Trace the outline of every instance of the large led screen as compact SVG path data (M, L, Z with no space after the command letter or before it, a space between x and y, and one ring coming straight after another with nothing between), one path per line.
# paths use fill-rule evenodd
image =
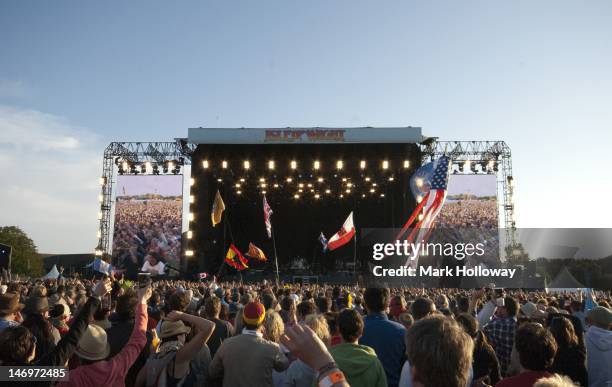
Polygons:
M143 265L145 257L151 252L158 253L167 267L180 268L181 250L183 194L183 175L147 175L143 176L125 175L119 175L117 181L113 241L113 264L117 270L125 270L129 277L135 275Z
M497 229L498 225L497 181L495 175L477 175L451 174L449 179L447 195L446 201L436 221L437 227L445 228Z

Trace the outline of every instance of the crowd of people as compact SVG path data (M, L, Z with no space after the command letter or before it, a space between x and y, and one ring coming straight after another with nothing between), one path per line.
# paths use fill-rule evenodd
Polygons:
M258 283L246 284L234 282L163 280L137 284L117 279L90 280L71 278L3 283L0 288L0 366L68 366L68 378L58 383L62 386L272 386L276 387L349 386L440 386L455 387L478 386L522 387L573 386L608 387L612 385L612 301L610 292L553 294L538 291L478 289L363 288L356 285L343 286Z
M481 200L475 199L473 200L447 200L444 205L436 221L437 227L442 228L466 228L489 229L498 229L498 209L496 200Z
M140 199L123 197L118 199L115 208L115 217L113 241L113 264L117 269L129 271L131 277L137 273L145 262L144 258L151 252L158 254L164 261L174 267L179 267L181 249L182 223L182 200L174 198Z

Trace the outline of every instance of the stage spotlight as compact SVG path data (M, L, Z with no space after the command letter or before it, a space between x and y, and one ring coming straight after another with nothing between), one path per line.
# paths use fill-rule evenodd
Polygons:
M101 256L103 255L103 251L98 249L96 249L95 252L95 256Z
M99 184L102 186L104 186L106 181L106 178L105 177L101 177L99 180Z
M190 178L190 186L194 186L195 184L195 180L194 178Z
M267 187L267 184L265 183L261 183L261 187L263 188Z
M346 182L347 180L347 178L345 177L341 179L343 180L341 181Z
M99 202L102 203L103 201L103 195L99 195Z
M315 161L314 164L314 168L315 170L319 170L320 168L320 163L319 161Z
M351 187L354 185L350 182L349 181L346 185L348 186L346 187Z
M315 192L314 189L311 189L310 192L313 193Z
M375 191L375 189L370 189L370 193L374 193Z
M100 239L101 237L101 232L99 229L97 232L97 239Z
M471 164L470 160L465 160L464 164L463 165L463 170L464 172L470 170L470 166Z
M245 181L245 179L244 178L240 178L240 182L244 183Z
M301 188L303 188L304 184L303 183L299 183L298 186Z
M394 177L392 176L388 178L388 181L394 181Z
M351 191L350 189L346 189L346 191L344 191L348 194L352 192Z
M294 180L293 179L289 177L285 180L289 183L290 183Z
M332 192L331 191L330 189L326 189L325 192L326 193L328 194Z
M278 188L280 186L276 183L272 186L274 186L274 188Z
M318 194L316 194L314 195L315 199L319 199L320 197L320 195Z
M371 180L370 177L365 177L365 181L368 182Z
M362 194L362 198L365 198L367 196L364 194Z
M170 161L167 163L168 169L174 169L174 163L173 161Z
M291 169L295 170L296 168L297 170L297 163L294 159L293 161L291 161L290 165Z
M222 160L222 165L221 163L223 169L227 169L228 167L228 162L224 160L223 162Z
M263 177L259 179L259 182L265 182L265 177L264 179Z
M204 160L203 163L203 167L204 169L208 169L209 168L209 164L208 160Z
M236 185L235 183L235 188L240 188L241 186L238 182Z
M386 160L385 159L382 163L382 169L386 170L386 168L387 170L389 166L389 162Z
M373 184L372 182L372 186L376 187L377 185L378 184L374 182Z
M311 188L313 186L311 185L313 184L309 183L308 182L307 187Z
M299 194L295 194L294 197L295 199L299 199L300 197L300 195Z
M185 256L190 257L192 257L194 255L194 251L192 250L186 250L185 252Z
M187 239L192 239L193 235L193 233L190 229L187 233Z
M250 162L248 161L244 161L243 166L244 164L244 169L247 170L251 169L250 168Z
M124 162L123 160L122 165L123 170L128 170L129 166L127 162L125 160Z
M419 177L415 179L416 186L419 188L421 188L423 185L423 179Z
M302 193L303 191L304 190L300 188L299 190L298 188L298 192Z
M194 195L190 195L189 202L191 204L193 204L195 200Z
M194 221L194 213L189 213L189 221Z
M101 220L103 216L103 213L100 211L98 214L98 220Z
M141 165L141 173L145 173L151 168L151 164L150 162L146 162Z
M219 178L218 177L217 182L221 183L223 181L221 180L223 179Z
M403 165L404 169L408 169L410 166L410 162L408 160L404 160Z
M336 164L336 168L339 170L343 169L343 162L342 160L338 160Z
M267 192L266 190L263 190L262 193L263 194L265 195Z
M367 161L364 160L360 161L360 167L361 169L365 169L366 167L366 162Z
M320 183L324 181L325 180L321 177L320 177L316 180Z
M342 194L340 194L340 198L343 198L345 196Z
M382 193L380 195L381 199L383 197L385 197L385 195L386 194Z
M237 195L241 195L242 193L242 191L241 190L237 190L236 193Z
M271 159L268 163L268 167L270 170L274 170L275 168L275 162L272 160Z

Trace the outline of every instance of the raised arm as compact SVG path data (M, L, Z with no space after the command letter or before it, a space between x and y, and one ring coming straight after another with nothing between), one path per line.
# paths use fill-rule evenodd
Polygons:
M202 348L210 337L215 328L215 324L207 319L178 311L172 311L166 318L167 320L174 321L180 320L187 323L191 324L195 331L194 337L188 342L177 352L176 358L176 365L188 363Z
M40 366L63 366L72 355L82 335L85 331L95 312L99 307L102 297L111 290L111 284L110 280L106 279L97 283L93 289L93 296L91 296L77 315L72 323L68 332L58 343L52 351L42 357L36 364Z

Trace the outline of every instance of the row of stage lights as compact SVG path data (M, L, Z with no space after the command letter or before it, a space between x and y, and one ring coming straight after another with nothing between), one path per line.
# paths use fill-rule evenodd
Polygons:
M249 170L254 168L254 163L248 160L244 160L241 167L245 170ZM342 170L346 167L346 163L342 160L337 160L334 166L336 170ZM316 160L312 162L312 168L315 170L321 170L324 164L320 161ZM275 170L278 164L273 160L269 160L267 163L267 170ZM391 164L389 160L383 160L380 164L381 169L386 170L390 168ZM205 169L209 169L213 166L213 162L206 160L202 160L202 167ZM296 160L289 161L289 166L291 170L298 170L299 166ZM230 169L230 163L226 160L222 160L219 164L222 169ZM361 160L359 163L359 168L363 170L367 169L367 161ZM410 167L410 160L404 160L402 164L403 168L408 170Z
M121 161L117 159L114 161L118 168L118 175L131 174L145 174L150 173L154 175L166 174L171 173L175 175L179 174L181 171L181 167L184 163L184 161L178 160L169 160L162 163L162 164L148 162L137 163L133 163L125 160Z
M491 160L478 162L469 160L465 160L464 162L457 162L453 163L452 174L465 173L471 173L475 174L480 173L484 173L491 174L499 172L499 163L495 160ZM476 168L479 166L481 168Z

